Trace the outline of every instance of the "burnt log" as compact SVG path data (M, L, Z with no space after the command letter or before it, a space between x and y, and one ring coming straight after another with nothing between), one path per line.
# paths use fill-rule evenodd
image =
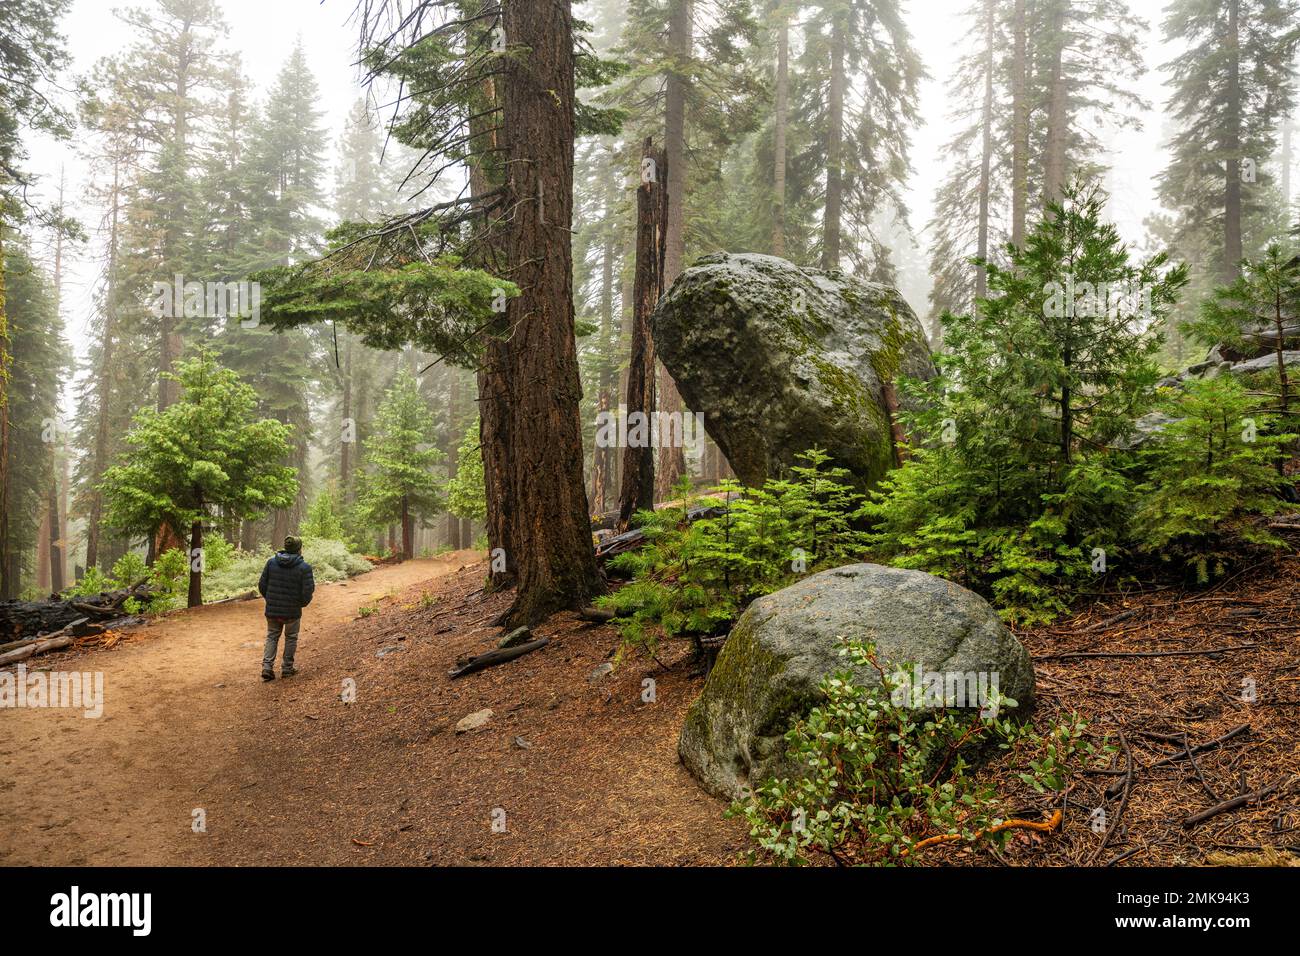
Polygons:
M145 582L139 582L131 587L73 599L34 601L0 601L0 644L48 635L76 622L81 629L75 632L76 637L93 632L87 625L93 620L100 624L124 617L123 605L131 598L146 601L157 593L154 587Z

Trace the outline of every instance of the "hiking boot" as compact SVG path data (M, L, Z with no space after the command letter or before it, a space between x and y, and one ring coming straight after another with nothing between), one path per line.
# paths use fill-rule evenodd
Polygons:
M263 667L261 674L261 679L264 681L270 681L275 679L275 675L273 669L270 667Z
M296 672L294 665L282 665L281 678L287 678L293 676Z

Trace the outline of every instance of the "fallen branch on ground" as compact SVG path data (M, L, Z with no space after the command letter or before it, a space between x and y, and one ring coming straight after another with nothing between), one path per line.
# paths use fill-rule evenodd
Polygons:
M1257 643L1190 650L1114 652L1069 652L1039 656L1032 658L1036 662L1088 658L1134 658L1188 656L1201 656L1232 651L1257 648Z
M1250 731L1250 723L1244 723L1234 728L1217 738L1189 749L1185 749L1158 760L1142 769L1148 770L1174 763L1188 758L1189 754L1200 754L1216 747L1239 735ZM1114 796L1119 790L1117 784L1113 784L1107 790L1107 796Z
M451 679L455 679L470 673L503 663L524 655L547 645L550 641L550 637L543 637L536 640L507 649L496 649L474 657L462 665L454 668L448 672Z
M1271 784L1249 793L1244 793L1215 805L1192 815L1185 819L1182 825L1186 828L1190 828L1222 813L1230 811L1252 803L1256 803L1279 789L1285 783L1293 782L1298 778L1293 777L1288 781L1279 780Z
M1126 757L1126 772L1124 778L1106 790L1108 796L1117 785L1122 789L1121 801L1113 819L1110 821L1100 844L1090 856L1088 862L1093 864L1105 849L1116 831L1127 807L1132 790L1134 778L1135 761L1124 731L1120 729L1119 738Z

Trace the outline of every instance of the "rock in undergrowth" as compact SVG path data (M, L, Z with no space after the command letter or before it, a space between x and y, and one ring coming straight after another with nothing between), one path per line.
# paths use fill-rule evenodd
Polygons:
M928 380L935 375L929 348L920 322L897 290L835 271L803 269L781 258L755 254L717 254L703 257L681 274L658 303L651 322L657 354L674 377L687 407L704 415L705 428L723 450L740 480L751 487L787 471L799 453L815 446L823 448L864 487L872 486L895 462L884 386L902 376Z
M788 760L785 736L793 721L823 700L818 688L823 677L849 667L840 652L843 637L872 642L887 673L896 665L916 665L926 675L962 675L963 682L983 675L986 687L1016 701L1022 713L1033 702L1034 678L1029 655L983 598L955 584L923 572L856 563L816 574L794 585L755 600L737 622L721 650L701 694L688 713L679 741L680 759L710 793L734 799L776 776L796 776L802 771ZM878 675L871 670L854 673L860 683L880 686ZM967 701L977 709L984 701Z

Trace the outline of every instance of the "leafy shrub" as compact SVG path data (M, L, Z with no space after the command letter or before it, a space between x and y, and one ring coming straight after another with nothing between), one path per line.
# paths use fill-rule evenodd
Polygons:
M985 702L987 716L972 711L924 710L910 706L905 694L890 694L895 678L878 660L872 645L850 639L842 650L852 666L876 670L881 687L858 685L850 669L823 679L820 689L826 700L793 726L786 736L790 757L809 770L804 777L775 779L762 784L749 800L734 802L727 815L745 818L758 848L756 856L794 865L811 862L818 854L828 854L838 861L874 865L920 863L912 848L929 837L947 834L968 845L984 838L1000 846L1010 831L992 832L1003 821L998 797L991 784L971 778L965 756L971 748L996 745L1023 769L1019 779L1038 792L1061 790L1073 765L1096 750L1083 736L1086 724L1075 715L1040 735L1030 725L1010 719L1001 712L1017 703L1006 698Z
M86 570L81 580L66 588L62 593L63 597L73 598L97 595L116 588L116 582L97 567L91 567Z
M212 601L236 596L255 590L266 562L275 554L274 550L269 547L260 553L234 552L221 570L205 574L204 587L205 600ZM352 552L343 541L303 536L303 557L312 566L314 579L319 584L342 580L369 570L374 567L361 556Z
M636 519L646 538L643 546L611 559L610 569L631 575L631 583L596 602L619 613L615 621L626 643L653 649L660 636L713 634L726 628L753 598L780 589L807 572L844 563L862 550L862 537L851 522L863 499L846 483L847 469L828 466L828 456L817 448L798 456L805 463L791 468L791 479L769 480L761 488L747 489L728 479L712 490L731 499L722 515L689 522L687 512L710 501L693 494L686 480L675 489L676 506L638 513Z

